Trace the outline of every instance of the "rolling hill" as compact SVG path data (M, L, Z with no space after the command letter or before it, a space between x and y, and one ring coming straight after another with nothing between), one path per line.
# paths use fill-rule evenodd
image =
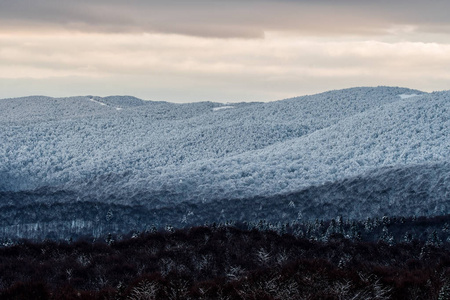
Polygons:
M98 235L109 231L124 232L149 226L181 226L228 220L253 221L261 219L286 222L298 219L333 218L338 215L355 219L387 215L446 215L450 208L450 92L425 93L415 90L393 87L361 87L265 103L240 103L226 104L207 102L183 104L149 101L127 96L54 98L39 96L0 100L0 234L5 237L62 236L69 233Z

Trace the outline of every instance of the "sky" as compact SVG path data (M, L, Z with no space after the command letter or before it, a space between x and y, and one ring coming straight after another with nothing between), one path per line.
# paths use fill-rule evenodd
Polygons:
M220 102L269 101L349 87L386 85L408 87L429 92L450 89L450 1L388 0L208 0L132 0L128 1L110 0L0 0L0 98L40 95L59 97L82 95L132 95L143 99L179 102L212 101Z

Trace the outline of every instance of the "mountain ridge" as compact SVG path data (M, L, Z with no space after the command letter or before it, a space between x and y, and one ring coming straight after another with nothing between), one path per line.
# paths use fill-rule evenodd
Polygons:
M209 216L192 218L196 220L205 220L234 208L243 210L251 199L269 208L260 211L265 215L270 214L268 209L277 210L277 200L292 194L302 195L307 200L303 209L297 205L291 218L298 214L306 218L319 215L317 211L306 209L316 199L329 199L328 212L322 207L322 216L332 217L339 205L353 206L341 197L334 196L319 187L327 183L338 194L347 191L355 205L369 197L365 192L353 192L338 182L354 182L355 178L369 185L375 173L384 178L391 178L384 170L392 168L419 175L419 179L405 176L405 183L396 182L395 192L384 198L386 205L399 214L402 204L402 193L408 194L409 182L420 183L420 178L435 164L440 171L441 184L445 187L436 193L428 190L428 196L447 212L448 193L446 189L450 184L448 161L450 150L450 92L425 93L411 89L392 87L367 87L331 91L315 95L298 97L267 103L232 103L224 104L209 102L178 104L163 102L149 102L130 96L52 98L48 97L5 99L0 100L0 169L0 203L17 202L21 193L29 193L29 200L49 206L57 205L60 212L70 203L96 203L103 205L130 205L156 212L164 207L173 209L179 213L167 213L167 222L185 218L190 206L206 205ZM370 204L372 214L388 213L384 207ZM231 207L216 205L220 199L229 200ZM428 203L417 212L431 214ZM355 218L363 216L352 208L348 215ZM243 214L249 218L257 216L257 212ZM394 179L382 182L394 184ZM164 216L157 221L164 224ZM234 109L216 109L230 106ZM316 191L308 194L300 191ZM408 215L413 210L404 210Z

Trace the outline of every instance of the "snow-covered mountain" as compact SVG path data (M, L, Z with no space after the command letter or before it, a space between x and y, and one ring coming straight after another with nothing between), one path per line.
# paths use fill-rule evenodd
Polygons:
M75 220L90 230L102 222L108 211L115 211L119 231L129 231L135 222L122 220L139 216L142 223L171 224L192 224L228 218L246 220L264 218L283 221L295 219L331 218L339 214L345 217L362 218L384 215L445 214L450 208L450 92L425 93L415 90L392 87L348 89L266 103L248 103L224 104L208 102L185 104L145 101L132 97L93 97L52 98L40 96L0 100L0 203L4 232L9 232L20 224L57 224ZM32 215L37 206L41 213ZM22 209L23 216L13 214Z

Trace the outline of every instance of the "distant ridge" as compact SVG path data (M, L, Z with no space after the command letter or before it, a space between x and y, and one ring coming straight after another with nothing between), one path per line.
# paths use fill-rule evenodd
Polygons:
M25 205L15 195L29 193L27 204L44 203L51 210L53 206L68 219L84 219L83 215L64 210L76 202L136 207L157 213L158 209L174 209L176 213L158 216L158 224L200 222L222 218L234 208L247 201L255 201L260 204L261 212L242 211L242 218L259 218L285 206L284 197L295 197L291 213L273 217L279 219L331 217L338 212L352 218L363 218L383 214L396 213L434 215L449 212L450 171L448 167L450 154L450 92L425 93L417 90L394 87L363 87L335 91L265 103L242 103L224 104L209 102L181 104L147 101L130 96L54 98L39 96L0 100L0 203L0 207ZM0 227L23 222L5 216L9 221ZM426 187L411 193L411 188ZM49 216L41 222L53 222ZM191 217L194 212L205 215Z

